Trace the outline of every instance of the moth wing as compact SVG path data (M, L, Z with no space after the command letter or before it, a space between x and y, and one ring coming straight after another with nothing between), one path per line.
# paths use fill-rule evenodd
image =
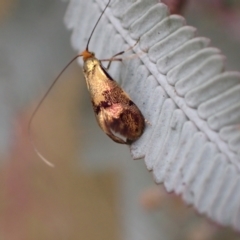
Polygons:
M108 114L106 110L103 108L102 108L98 115L97 119L99 124L99 125L104 132L114 141L121 144L127 144L129 143L125 141L121 138L117 136L113 133L109 124Z

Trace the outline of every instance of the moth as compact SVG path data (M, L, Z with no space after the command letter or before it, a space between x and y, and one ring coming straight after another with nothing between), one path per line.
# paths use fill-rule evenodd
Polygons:
M139 138L142 134L144 130L145 124L145 120L141 112L136 105L130 98L127 94L112 78L107 72L105 68L102 66L101 61L96 58L93 53L86 50L80 54L82 54L84 62L83 70L87 85L89 91L94 112L98 123L101 129L114 141L118 143L125 144L130 144Z
M29 130L33 118L42 103L48 94L62 74L68 67L69 65L79 57L83 57L83 70L88 90L90 94L92 104L96 119L101 129L114 141L121 144L130 144L138 139L143 133L145 126L145 120L140 110L127 94L108 73L106 68L102 64L100 60L96 58L94 53L88 50L90 41L93 34L100 20L111 1L109 0L97 21L93 29L87 42L86 48L84 51L73 58L60 73L54 81L42 99L37 106L32 115L29 122ZM115 54L112 58L103 60L102 61L109 61L109 67L112 61L122 61L122 59L115 57L124 53L125 51ZM30 140L36 152L41 159L49 165L53 165L41 155L35 146L32 140Z
M139 138L143 133L145 126L145 120L140 110L127 94L108 73L101 63L101 61L96 58L94 53L89 51L88 48L91 37L98 23L109 4L111 0L110 0L100 16L89 38L86 49L80 54L83 58L84 63L83 68L88 90L90 94L93 108L97 121L101 129L115 142L123 144L130 144ZM108 60L110 61L114 61L114 56ZM124 51L114 55L115 56L122 54Z

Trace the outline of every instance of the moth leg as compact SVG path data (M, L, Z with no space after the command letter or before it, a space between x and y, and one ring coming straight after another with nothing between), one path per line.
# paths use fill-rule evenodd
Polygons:
M126 142L122 139L114 135L108 125L106 119L105 115L103 111L104 110L100 111L98 121L99 125L101 128L105 133L106 134L114 141L121 144L128 144L130 143Z
M108 70L110 66L111 62L116 61L121 61L121 62L125 60L134 59L132 58L138 57L141 55L139 54L133 54L128 56L127 56L123 58L117 58L103 59L100 60L101 62L106 61L110 62L109 63L106 69Z
M121 55L125 53L125 51L121 51L123 52L120 52L112 56L112 58L110 58L109 62L106 69L109 70L109 69L114 58L115 57Z
M149 125L150 126L152 126L151 122L147 119L145 119L145 123Z
M125 50L118 53L117 53L110 58L111 59L115 58L115 57L123 54L133 49L138 43L140 39L141 38L139 38L134 45ZM110 60L107 67L107 71L109 69L112 62L112 60Z
M106 69L109 70L109 69L111 65L112 61L114 61L114 58L127 52L133 49L138 43L140 39L141 38L139 38L134 45L123 51L119 52L112 56L109 60L109 62Z
M117 53L110 58L110 59L115 58L115 57L123 54L133 49L138 43L140 39L138 39L134 45L123 51Z

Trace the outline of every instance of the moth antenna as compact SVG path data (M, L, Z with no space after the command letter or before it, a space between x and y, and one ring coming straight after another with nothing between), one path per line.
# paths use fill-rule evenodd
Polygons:
M46 159L39 151L33 141L31 137L31 143L33 148L35 152L42 161L50 167L55 167L55 165Z
M89 44L93 34L98 24L104 13L109 5L111 1L112 0L109 0L107 4L102 12L95 25L91 33L87 43L86 50L87 52L88 50Z
M48 166L53 167L55 165L50 162L40 153L35 144L32 137L31 130L32 122L37 112L45 99L54 86L61 76L65 71L78 57L82 57L82 54L78 54L80 55L77 55L66 65L55 79L52 84L51 84L49 88L40 101L37 106L34 110L30 118L28 125L28 131L29 141L31 144L35 152L43 162L47 164Z

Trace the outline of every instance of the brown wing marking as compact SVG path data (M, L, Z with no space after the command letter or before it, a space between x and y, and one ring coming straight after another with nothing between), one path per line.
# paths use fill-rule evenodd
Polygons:
M121 144L129 144L128 141L124 141L124 140L114 135L111 130L109 126L105 111L106 110L102 109L101 110L99 113L98 117L98 121L99 125L106 134L114 141Z

